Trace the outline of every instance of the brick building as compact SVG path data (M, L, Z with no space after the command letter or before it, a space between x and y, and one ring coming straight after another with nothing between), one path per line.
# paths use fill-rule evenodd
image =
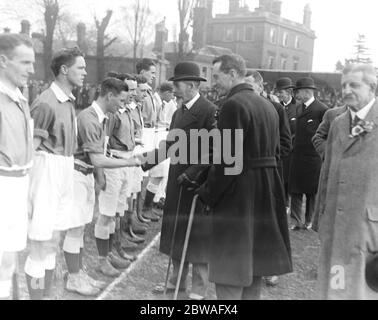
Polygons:
M309 4L305 6L302 24L281 17L281 11L282 1L276 0L259 0L259 7L252 11L240 0L229 0L229 13L212 16L213 0L198 0L194 9L193 34L193 49L199 49L208 45L227 48L239 54L245 58L249 68L288 70L312 71L315 34L311 27L311 17L312 13Z

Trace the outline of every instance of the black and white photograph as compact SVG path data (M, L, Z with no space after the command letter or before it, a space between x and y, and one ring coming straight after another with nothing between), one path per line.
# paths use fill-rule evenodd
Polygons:
M242 301L378 300L378 33L374 27L378 5L371 0L37 0L0 0L0 300L90 300L135 301L135 319L169 319L185 315L194 320L197 315L236 318Z

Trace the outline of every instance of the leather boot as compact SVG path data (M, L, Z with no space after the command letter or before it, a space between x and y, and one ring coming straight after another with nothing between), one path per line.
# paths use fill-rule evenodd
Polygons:
M134 232L132 222L132 212L127 212L126 214L127 228L127 232L129 237L128 239L136 243L142 243L146 240L145 239L137 236Z
M152 203L155 196L155 194L147 190L146 191L145 198L144 200L143 211L147 210L151 208L152 208Z
M135 261L136 259L136 257L128 254L124 251L121 245L121 230L119 229L117 229L115 233L115 236L114 249L122 259L129 261Z
M160 216L156 215L152 210L152 208L148 208L150 209L143 209L143 213L142 214L143 218L151 220L153 222L158 222L160 220Z

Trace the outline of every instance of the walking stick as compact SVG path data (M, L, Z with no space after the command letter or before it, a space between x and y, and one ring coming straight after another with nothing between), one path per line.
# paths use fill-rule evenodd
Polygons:
M192 202L192 205L190 213L189 218L186 234L183 250L181 259L180 264L177 282L176 281L176 286L174 296L174 300L177 300L180 285L182 274L187 252L189 240L193 222L197 201L199 196L195 195Z
M19 294L19 268L18 253L16 253L15 260L15 269L12 278L12 300L18 300L20 299Z
M170 272L170 270L172 262L173 248L175 240L179 213L181 201L183 187L181 186L180 185L179 195L177 205L176 214L175 219L173 232L170 249L169 260L166 276L165 280L164 291L164 295L166 295L167 291L168 280Z

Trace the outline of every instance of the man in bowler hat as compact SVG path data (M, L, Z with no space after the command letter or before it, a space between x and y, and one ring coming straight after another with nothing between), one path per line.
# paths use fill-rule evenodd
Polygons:
M173 272L168 282L167 290L173 290L176 284L184 243L194 192L183 187L180 198L180 183L184 180L185 174L190 177L195 176L196 171L202 169L201 162L201 153L198 152L194 166L192 165L193 155L183 164L180 159L177 164L171 163L170 165L162 225L160 244L160 251L165 254L170 254L177 209L179 204L176 233L173 242L173 252L172 256ZM190 130L212 130L216 125L215 116L216 106L199 93L200 82L207 80L201 77L199 66L191 62L182 62L175 67L174 76L168 80L174 82L175 95L182 97L183 102L173 115L171 123L170 130L182 129L186 136L185 147L188 151L188 158L191 141ZM195 214L182 277L180 284L180 290L186 290L186 280L189 270L189 263L192 263L192 286L189 298L193 300L203 300L206 295L208 279L207 256L207 248L209 232L208 217L203 214L203 205L198 201ZM147 163L141 167L146 171L165 159L158 158L157 154L163 154L168 156L166 152L174 142L166 141L159 145L159 150L154 150L147 158L157 160L153 163ZM154 292L159 293L164 292L164 284L160 284L155 287Z
M315 203L322 161L312 143L312 138L315 134L322 120L327 107L315 98L314 93L317 89L312 78L303 78L297 81L295 89L297 101L301 103L300 112L297 117L296 126L296 135L290 168L289 185L289 191L291 198L291 217L293 221L292 230L311 229ZM301 214L302 208L303 195L306 195L306 204L305 223L302 222Z

